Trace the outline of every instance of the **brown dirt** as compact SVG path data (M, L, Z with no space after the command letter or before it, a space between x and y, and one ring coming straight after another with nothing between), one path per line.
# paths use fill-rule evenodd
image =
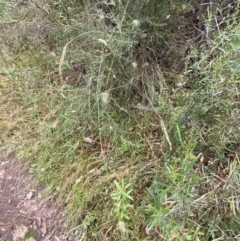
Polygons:
M30 184L33 177L23 168L22 163L17 161L12 158L7 158L0 155L0 241L20 241L24 240L31 241L58 241L62 240L71 241L76 239L64 230L64 215L63 211L56 207L52 201L47 201L40 198L40 191L37 189L33 189Z

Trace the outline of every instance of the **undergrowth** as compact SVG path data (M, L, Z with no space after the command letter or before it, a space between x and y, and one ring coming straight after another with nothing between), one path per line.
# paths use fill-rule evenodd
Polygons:
M55 200L66 209L68 228L84 240L238 240L239 234L239 132L239 41L240 27L229 23L225 29L219 31L215 39L191 51L188 59L198 59L179 74L176 64L179 57L177 49L166 55L163 62L158 63L158 49L167 45L177 46L175 38L169 29L160 36L151 34L165 28L165 24L157 24L155 8L151 4L144 14L153 17L140 19L138 11L143 9L144 3L134 10L129 1L95 4L91 1L85 4L71 0L69 4L62 0L48 3L40 2L19 22L0 24L4 34L1 38L0 100L1 116L0 122L1 150L16 155L21 159L29 163L29 172L37 177L38 182L43 183L45 195ZM29 6L21 5L18 11L1 2L0 13L8 23L13 21L3 14L7 8L12 17L19 19ZM181 6L182 14L187 13L186 7L180 4L171 8L171 14L181 12L177 6ZM178 31L172 19L164 18L160 21L172 21L174 31ZM29 18L33 22L29 26Z

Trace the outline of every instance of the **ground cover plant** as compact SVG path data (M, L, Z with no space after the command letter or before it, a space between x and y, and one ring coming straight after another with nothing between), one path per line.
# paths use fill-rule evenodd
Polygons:
M61 1L30 1L0 1L1 26L1 83L1 113L0 128L2 149L29 163L29 170L45 188L44 194L66 208L66 224L83 240L239 240L239 141L240 137L239 90L239 67L240 29L237 23L238 12L225 16L223 25L218 24L209 38L209 32L199 38L197 27L193 25L196 17L192 10L196 4L190 2L160 3L156 1ZM207 31L211 26L211 14L204 15Z

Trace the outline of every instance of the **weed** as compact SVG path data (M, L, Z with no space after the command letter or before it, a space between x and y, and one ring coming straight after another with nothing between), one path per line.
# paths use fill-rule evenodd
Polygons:
M183 141L178 125L177 124L176 129L181 146L176 157L166 160L165 167L162 167L161 174L156 177L150 188L147 189L150 199L149 203L145 208L146 213L150 216L149 220L148 229L150 231L156 227L160 228L166 239L170 239L178 233L187 222L188 216L191 215L191 204L196 196L196 188L202 180L194 173L194 166L201 156L201 153L196 156L192 153L196 144L194 140Z
M113 191L110 195L113 201L114 206L113 211L113 212L118 220L118 227L123 235L124 237L127 233L127 223L130 219L129 214L134 207L130 202L130 201L134 201L133 196L132 198L131 194L133 190L131 188L131 184L125 184L124 180L122 179L121 183L114 181L115 186L117 191Z
M31 238L35 238L36 236L36 235L35 231L31 230L28 230L24 235L24 240L27 240Z
M114 207L113 211L118 219L119 219L119 221L129 220L130 219L128 215L127 214L131 208L132 209L134 206L128 202L133 201L131 194L133 190L129 187L131 187L131 184L129 184L125 185L123 178L121 183L119 183L116 181L114 181L114 183L116 187L117 190L110 195L114 202Z

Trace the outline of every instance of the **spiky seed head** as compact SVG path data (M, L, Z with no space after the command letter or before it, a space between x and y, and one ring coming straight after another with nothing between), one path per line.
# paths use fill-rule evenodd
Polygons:
M133 62L132 65L133 68L136 69L137 69L138 66L136 62Z
M136 19L132 21L132 23L133 27L138 28L139 27L141 23L140 20Z

